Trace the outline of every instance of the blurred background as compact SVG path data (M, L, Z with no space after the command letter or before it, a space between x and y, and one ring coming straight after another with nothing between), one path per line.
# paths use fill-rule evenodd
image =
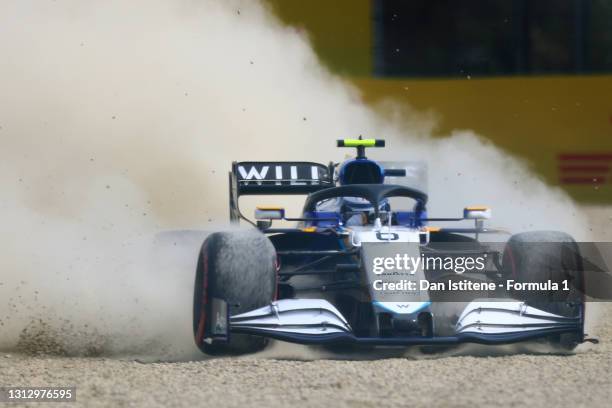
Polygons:
M287 24L296 28L309 38L322 62L334 72L355 84L361 91L365 101L375 106L389 99L437 118L433 136L442 137L457 129L472 129L498 146L525 160L533 170L549 184L561 187L582 204L612 204L612 2L608 0L474 0L467 2L444 0L334 0L266 0L270 8Z

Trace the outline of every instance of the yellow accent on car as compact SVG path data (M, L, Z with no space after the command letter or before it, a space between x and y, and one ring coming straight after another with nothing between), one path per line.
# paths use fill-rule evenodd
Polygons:
M485 206L472 206L464 208L469 211L485 211L489 209L489 207Z
M366 147L375 147L376 145L376 139L344 139L344 147L357 147L361 146Z
M317 231L317 227L311 226L313 227L308 227L302 228L302 231L305 232L315 232Z

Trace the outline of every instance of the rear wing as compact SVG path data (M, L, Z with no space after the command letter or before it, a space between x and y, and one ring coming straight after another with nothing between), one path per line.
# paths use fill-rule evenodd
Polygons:
M311 162L233 162L231 171L229 175L229 193L230 221L237 221L241 218L247 220L240 212L238 204L239 197L243 195L303 195L334 186L333 176L334 172L333 162L327 165Z

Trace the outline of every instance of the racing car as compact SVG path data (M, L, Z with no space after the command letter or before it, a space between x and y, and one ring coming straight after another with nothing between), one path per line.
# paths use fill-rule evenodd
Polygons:
M310 345L365 347L451 346L462 343L503 344L525 341L538 341L571 350L586 339L584 331L585 309L581 260L576 243L568 234L552 231L518 232L502 242L488 242L482 237L505 232L485 227L485 221L491 217L491 208L481 206L463 208L463 216L452 218L430 218L427 212L428 195L421 189L401 181L410 175L406 167L390 166L366 157L366 148L385 147L385 140L360 138L337 140L337 146L355 148L357 156L342 163L284 162L233 162L229 177L229 212L232 223L246 222L249 227L216 232L207 236L200 250L195 278L193 308L193 330L196 344L203 353L216 355L252 353L263 349L271 339ZM290 217L283 207L258 206L252 220L240 211L239 198L245 195L306 195L303 210L298 217Z

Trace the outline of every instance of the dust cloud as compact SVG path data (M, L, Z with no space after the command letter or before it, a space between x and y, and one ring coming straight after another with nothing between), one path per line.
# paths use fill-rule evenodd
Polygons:
M254 1L132 0L91 1L69 0L46 1L6 0L0 3L0 220L0 349L80 355L145 355L154 358L190 358L197 355L191 339L191 301L194 270L198 247L206 232L194 233L187 241L154 240L157 233L173 228L211 231L227 221L227 172L232 160L341 160L347 152L333 148L336 138L359 136L387 138L388 149L371 153L376 158L394 160L426 160L429 165L430 214L456 216L466 204L487 204L493 207L495 225L513 230L560 229L584 239L583 219L568 197L534 177L525 165L470 132L459 132L437 140L427 137L431 124L427 117L383 117L361 102L359 92L344 80L329 73L317 59L304 34L277 21L264 6Z

